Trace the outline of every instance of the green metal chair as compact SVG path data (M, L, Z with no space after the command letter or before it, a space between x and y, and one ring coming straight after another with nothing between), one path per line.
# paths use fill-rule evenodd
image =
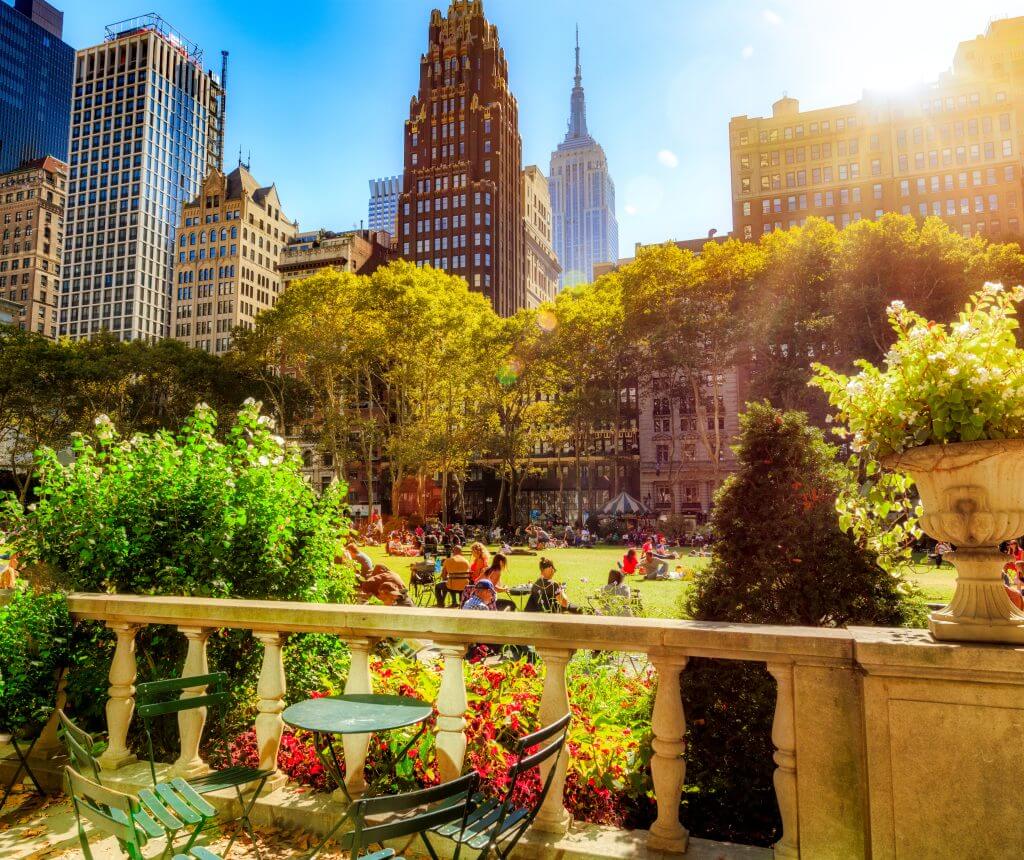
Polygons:
M189 789L200 795L234 788L240 808L240 816L220 823L239 822L252 840L257 859L261 857L256 835L250 819L251 811L267 780L276 770L255 768L245 765L231 765L230 742L225 730L226 710L230 703L226 673L219 672L200 676L195 676L144 683L137 686L137 711L143 723L154 790L174 808L171 796L174 792L157 781L152 734L152 724L156 719L178 714L190 709L207 708L207 725L216 725L216 740L220 748L219 752L227 766L188 780L178 779L171 781L170 786L180 792ZM206 688L206 694L180 699L181 692L195 688ZM225 856L229 854L237 835L237 831L231 838L224 852ZM255 784L254 790L248 800L244 795L243 788ZM193 835L193 840L207 823L203 822Z
M567 713L556 721L517 741L515 748L516 763L509 771L506 787L495 797L474 797L474 808L461 829L445 824L435 828L435 833L480 852L476 860L484 860L489 857L508 858L538 813L551 786L557 767L558 759L565 745L571 715ZM552 765L531 807L515 806L514 796L524 777L533 769L548 761Z
M164 857L171 851L171 834L184 827L183 822L176 820L171 812L152 796L149 803L101 785L83 776L69 764L65 772L65 778L74 809L82 854L85 860L94 860L84 827L87 820L97 832L116 838L121 848L131 860L144 860L143 850L152 839L167 838L167 843L160 857ZM186 860L222 860L216 854L200 847L189 847L189 855L176 854Z
M332 836L347 823L352 827L337 840L341 848L350 852L351 860L403 860L393 848L383 848L384 841L419 836L430 858L439 860L435 848L429 841L427 833L442 826L451 827L452 831L461 834L465 828L479 783L479 776L474 772L437 786L396 795L362 798L352 803L346 813L308 857L313 858ZM458 842L452 860L459 860L461 846ZM382 846L377 850L368 850L374 845Z
M156 786L154 790L145 789L139 792L139 799L152 818L163 827L170 844L178 831L186 827L191 827L191 834L182 850L188 851L208 821L216 817L216 810L182 779L175 779ZM72 767L79 773L90 772L96 784L102 785L101 768L94 754L97 745L93 737L74 723L62 710L58 710L61 736L66 746ZM164 815L168 807L174 813L169 817Z

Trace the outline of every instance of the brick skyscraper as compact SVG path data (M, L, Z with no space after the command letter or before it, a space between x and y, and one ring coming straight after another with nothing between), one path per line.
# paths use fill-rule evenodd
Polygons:
M496 28L484 18L482 0L452 0L446 18L436 8L431 14L427 51L421 57L419 93L411 99L409 118L405 125L404 189L399 200L398 251L403 258L463 276L472 288L489 297L498 313L508 316L526 304L523 258L521 155L517 102L508 87L508 69Z

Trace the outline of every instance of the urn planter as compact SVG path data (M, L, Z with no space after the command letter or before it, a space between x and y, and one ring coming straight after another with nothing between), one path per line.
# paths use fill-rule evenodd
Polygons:
M1024 439L986 440L917 447L884 459L884 465L909 474L916 483L923 509L920 526L930 537L951 543L957 549L949 556L957 570L956 590L949 605L930 615L930 631L937 640L1006 643L1024 643L1024 614L1009 601L1000 575L1005 558L999 553L999 543L1024 534Z

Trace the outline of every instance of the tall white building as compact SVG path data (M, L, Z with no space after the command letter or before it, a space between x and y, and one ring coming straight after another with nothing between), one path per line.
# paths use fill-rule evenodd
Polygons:
M577 30L575 79L571 97L570 117L566 137L552 154L548 180L551 200L554 249L562 268L559 283L559 288L592 281L594 264L618 259L618 228L615 213L615 191L603 149L588 133L584 93L581 80L580 51Z
M208 169L222 163L223 93L218 77L202 68L202 51L157 16L150 14L108 26L104 43L77 52L73 95L69 158L70 162L59 333L80 340L107 329L123 340L169 337L175 233L183 202L195 199Z
M372 231L386 232L393 236L397 236L398 201L403 189L403 176L399 175L385 178L369 180L370 195L368 206L368 229Z

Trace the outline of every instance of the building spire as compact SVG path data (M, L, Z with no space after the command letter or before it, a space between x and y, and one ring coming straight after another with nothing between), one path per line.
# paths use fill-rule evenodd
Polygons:
M575 87L581 87L581 71L580 56L579 33L578 23L576 26L576 39L575 56L576 60L575 67Z
M575 55L576 59L574 85L571 96L570 120L566 137L566 142L573 140L584 140L589 138L586 121L585 97L582 85L582 79L580 59L579 32L577 24L576 31L576 42Z

